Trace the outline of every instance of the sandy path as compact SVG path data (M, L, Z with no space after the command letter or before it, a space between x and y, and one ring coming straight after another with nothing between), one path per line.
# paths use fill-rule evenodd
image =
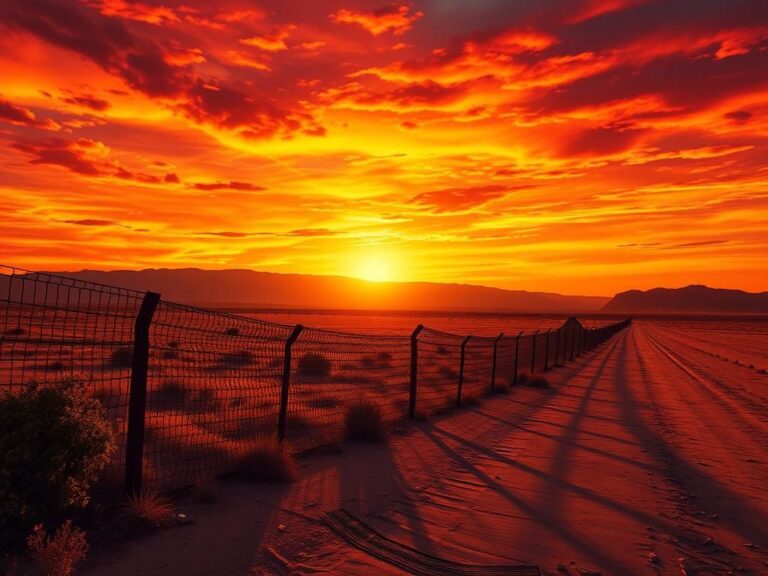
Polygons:
M534 563L551 573L580 574L580 569L600 569L604 575L679 574L678 558L685 557L689 566L707 568L698 574L768 574L768 497L763 486L768 478L766 391L768 378L746 368L734 367L670 338L650 323L637 323L571 367L552 372L554 390L517 389L512 394L489 399L478 407L414 426L382 446L352 446L340 455L319 456L304 462L302 480L287 488L227 484L222 487L219 500L213 507L188 506L198 520L195 525L167 530L139 543L104 551L92 564L91 574L396 574L400 572L346 546L317 520L321 512L343 506L388 536L423 550L463 562Z

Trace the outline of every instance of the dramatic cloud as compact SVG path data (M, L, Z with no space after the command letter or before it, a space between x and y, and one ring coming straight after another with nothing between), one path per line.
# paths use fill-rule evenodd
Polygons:
M25 267L240 267L274 271L358 275L364 263L392 262L393 280L470 281L509 287L590 293L693 281L767 290L765 274L768 149L768 11L763 0L608 0L365 2L146 0L26 0L0 2L0 172L3 181L1 245Z
M410 30L414 23L424 16L423 12L417 11L411 12L411 7L406 4L395 4L370 12L362 12L346 9L339 10L331 16L332 20L338 23L353 24L359 25L375 36L390 32L400 35Z

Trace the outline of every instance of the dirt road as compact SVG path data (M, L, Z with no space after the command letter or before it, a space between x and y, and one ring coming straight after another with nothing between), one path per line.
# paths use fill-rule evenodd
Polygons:
M537 563L545 573L577 575L588 569L615 576L655 574L705 574L768 574L768 375L724 361L688 343L684 335L649 323L638 322L573 365L551 371L552 390L517 389L508 395L491 398L476 407L411 427L383 446L353 446L342 454L314 457L303 464L302 480L287 488L224 484L214 507L189 506L197 521L194 525L166 530L144 541L103 552L91 563L91 574L400 574L397 570L345 545L317 519L323 511L344 507L386 535L421 550L466 563Z

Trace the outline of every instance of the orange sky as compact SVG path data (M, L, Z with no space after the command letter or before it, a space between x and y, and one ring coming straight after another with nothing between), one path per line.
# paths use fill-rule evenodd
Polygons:
M537 0L439 0L394 4L364 1L206 0L13 0L0 2L0 262L35 269L198 267L348 275L376 279L466 282L511 288L605 295L623 289L695 283L768 291L768 4L763 0Z

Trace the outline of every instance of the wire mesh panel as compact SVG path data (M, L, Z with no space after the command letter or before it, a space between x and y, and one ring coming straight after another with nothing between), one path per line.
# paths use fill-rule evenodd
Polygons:
M417 414L428 415L455 405L457 396L461 355L461 347L464 337L426 328L420 333L418 341L418 379L416 408ZM467 370L465 365L465 384Z
M286 436L296 448L308 448L335 441L343 435L345 419L351 407L362 401L375 403L379 408L385 421L390 423L407 417L409 392L410 340L407 336L383 336L342 333L309 328L302 331L292 348L292 361L286 425Z
M495 338L491 337L473 337L467 343L465 350L465 361L463 391L462 395L464 399L477 398L490 392L493 360L493 346Z
M144 463L146 480L164 489L225 471L261 436L276 436L284 347L292 327L165 302L160 302L150 330L150 358L147 388Z
M0 266L0 390L13 390L35 383L41 385L68 378L83 379L96 398L101 401L114 428L117 447L106 475L119 479L123 466L132 353L134 322L144 294L140 292L78 280L64 276L31 272Z
M496 379L495 386L497 390L502 391L510 387L513 382L515 358L515 336L505 336L498 341L497 350L497 358Z
M519 336L518 355L518 373L521 374L530 373L531 365L531 360L533 352L533 336L529 334L525 335Z

